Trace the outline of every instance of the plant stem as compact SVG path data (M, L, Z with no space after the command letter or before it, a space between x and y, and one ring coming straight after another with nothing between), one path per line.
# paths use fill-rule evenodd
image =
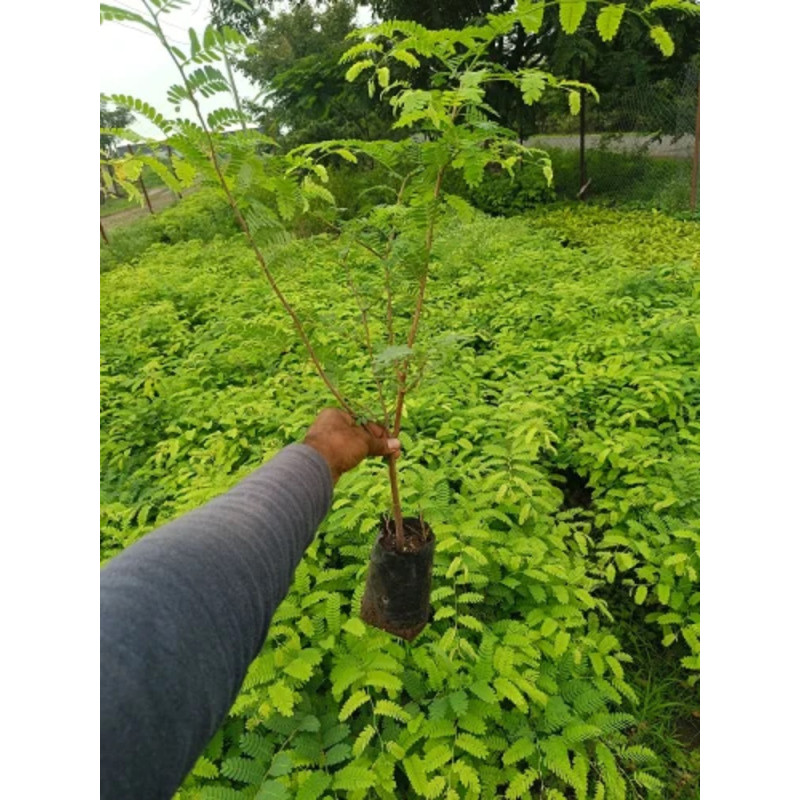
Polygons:
M424 268L420 281L415 310L407 340L407 347L412 350L416 337L422 312L429 270L430 253L433 241L434 219L432 218L428 226L425 245L426 253ZM399 433L405 397L408 389L407 384L408 359L406 359L402 368L400 378L401 378L395 415L393 435L396 439ZM438 200L441 189L441 185L445 167L441 167L438 172L434 190L434 201Z
M384 270L384 279L387 298L387 322L388 342L389 346L393 346L395 340L393 324L393 299L391 287L391 275L388 266L388 259L391 253L394 241L396 237L396 230L393 230L388 240L385 254L383 258ZM399 188L396 202L399 206L402 202L403 195L408 181L413 174L413 172L406 175L403 179Z
M229 81L237 110L240 116L240 122L242 130L246 132L247 128L245 121L240 99L233 72L228 55L226 47L222 47L222 53L223 59Z
M157 35L179 72L187 92L188 98L193 106L208 143L211 160L219 181L238 223L255 254L261 268L273 291L290 317L320 377L344 410L354 416L352 409L326 373L307 335L304 327L294 309L280 290L261 252L239 207L228 186L221 169L213 140L183 67L174 54L165 38L157 15L148 2L144 0L144 4L153 20L157 29Z
M398 478L396 462L398 457L389 455L388 462L389 477L392 494L392 509L395 525L396 549L402 552L405 542L402 512L400 502Z
M420 280L415 311L407 341L408 348L412 349L416 338L423 308L429 268L430 256L433 240L435 217L434 212L428 225L425 244L426 255L423 273ZM400 551L404 543L404 535L398 485L396 463L396 457L389 457L389 471L392 490L393 513L395 521L397 546ZM399 385L392 436L396 439L399 434L405 398L408 390L407 379L409 360L408 357L404 362L399 375ZM435 204L440 195L445 165L438 171L433 194Z
M366 345L373 375L375 381L384 418L384 427L388 428L389 422L389 414L383 391L383 383L378 374L375 362L366 308L362 302L356 288L348 262L348 257L349 253L346 253L343 262L346 271L348 283L352 294L360 312L364 331Z

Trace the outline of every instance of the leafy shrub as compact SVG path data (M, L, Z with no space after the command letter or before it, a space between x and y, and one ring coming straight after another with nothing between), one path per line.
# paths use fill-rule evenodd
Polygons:
M400 465L409 507L420 507L437 535L432 622L412 646L361 624L357 614L378 514L389 504L380 464L368 464L341 479L332 510L296 572L294 584L227 720L180 791L181 798L455 797L602 796L613 798L659 790L654 753L627 739L637 711L613 617L616 603L641 604L666 647L677 649L689 676L696 670L698 649L698 226L653 214L583 208L537 212L534 216L449 223L434 254L431 299L419 343L443 363L409 401L410 415L401 435L408 463ZM102 477L101 555L108 557L154 527L223 491L281 447L299 437L327 397L241 239L152 248L133 270L118 270L102 277L101 473ZM343 365L344 381L364 373L361 350L347 335L351 299L329 274L340 245L322 236L298 244L298 263L274 266L327 360Z
M489 214L508 216L528 211L542 204L552 202L556 196L554 187L548 185L540 167L528 162L518 167L512 176L502 169L488 170L481 184L472 188L468 187L462 177L454 177L450 182L449 190L461 196L477 208Z
M592 201L597 201L627 208L657 209L670 212L689 209L691 162L684 159L656 158L641 154L623 154L600 149L588 149L586 153L587 176L592 180L587 197ZM577 150L549 150L553 162L555 193L558 198L574 200L580 186L579 157Z
M587 197L589 201L632 209L657 209L674 213L689 209L691 162L681 159L653 158L646 155L624 154L591 148L586 154L587 174L592 180ZM460 177L451 176L446 185L448 190L463 197L482 211L494 215L510 216L532 211L543 205L576 199L580 183L578 150L548 149L553 169L553 187L548 187L540 169L531 164L523 164L512 177L503 171L488 171L480 185L470 190Z
M101 246L101 271L107 271L120 264L136 262L153 243L170 244L191 240L209 241L217 236L230 237L238 232L233 214L223 198L215 190L204 189L187 195L176 205L132 225L114 230L109 234L110 244Z

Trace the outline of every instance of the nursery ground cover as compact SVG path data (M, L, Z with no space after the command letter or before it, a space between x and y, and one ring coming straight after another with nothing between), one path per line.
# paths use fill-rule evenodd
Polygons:
M663 723L666 707L647 677L674 682L672 697L690 697L699 666L699 234L697 224L652 213L564 207L522 217L450 219L436 245L419 347L428 353L427 377L408 402L401 481L408 510L419 510L437 535L432 622L411 646L364 626L357 618L368 558L378 519L390 506L381 464L365 465L340 481L332 509L304 560L228 720L182 788L180 797L525 797L540 792L551 797L692 796L693 755ZM101 557L106 559L148 531L223 491L284 445L297 440L328 398L240 236L132 247L102 278L101 449L102 486ZM333 280L340 247L335 238L318 236L300 241L276 259L276 275L299 309L323 358L350 396L365 399L369 374L346 281ZM368 301L374 276L367 259L353 258L352 267Z

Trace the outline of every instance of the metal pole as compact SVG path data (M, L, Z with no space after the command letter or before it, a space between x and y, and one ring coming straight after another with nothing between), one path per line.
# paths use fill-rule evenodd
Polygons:
M138 183L146 201L146 203L151 214L155 214L153 208L143 180L143 177L140 175ZM135 155L133 149L131 145L128 145L128 150L131 155Z
M697 107L696 112L695 139L691 179L691 185L690 206L692 211L695 211L697 206L697 194L699 171L699 153L700 131L700 86L698 81Z

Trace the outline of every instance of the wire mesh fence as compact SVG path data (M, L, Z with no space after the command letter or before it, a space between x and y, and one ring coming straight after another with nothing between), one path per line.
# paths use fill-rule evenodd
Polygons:
M609 110L589 103L583 114L562 125L566 130L549 132L530 138L527 143L550 151L554 156L557 187L562 196L625 203L638 203L674 210L696 210L699 206L699 67L689 64L681 82L665 82L637 86L615 98L613 108Z

